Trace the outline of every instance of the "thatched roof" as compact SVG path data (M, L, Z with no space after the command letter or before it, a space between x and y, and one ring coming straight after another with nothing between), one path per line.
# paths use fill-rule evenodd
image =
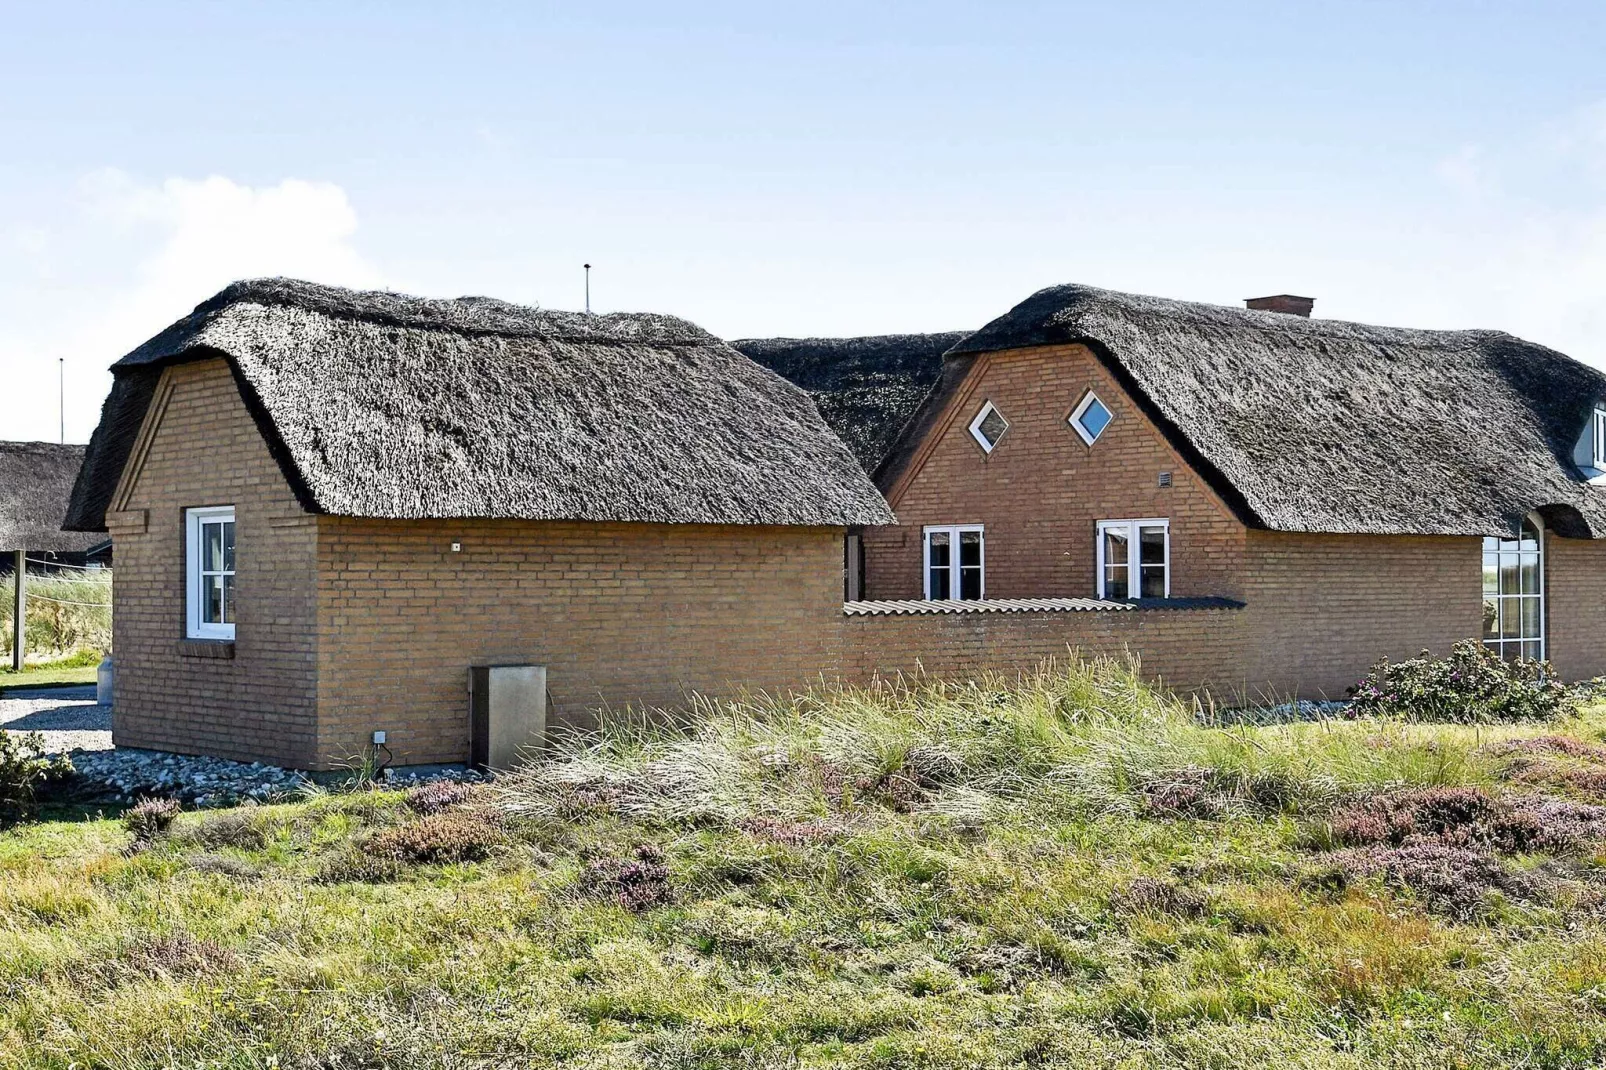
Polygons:
M967 336L965 332L838 338L792 338L744 339L730 343L738 350L808 391L828 424L850 448L868 473L872 473L898 440L899 433L941 376L944 352Z
M1596 402L1606 396L1606 375L1554 351L1499 332L1394 329L1116 293L1076 284L1042 290L954 347L950 361L966 362L983 353L1047 344L1086 343L1176 446L1251 525L1285 531L1489 535L1514 531L1525 513L1538 509L1560 534L1606 537L1606 488L1587 484L1573 461L1574 448Z
M591 315L533 309L485 298L427 299L382 292L358 292L283 279L236 282L115 364L115 381L74 495L69 525L97 531L163 366L216 356L227 360L249 409L305 509L329 514L389 518L476 517L727 524L836 525L891 522L885 503L803 392L684 319L650 314Z
M85 446L37 442L0 442L0 551L83 552L96 540L92 535L61 530L75 478L85 455Z

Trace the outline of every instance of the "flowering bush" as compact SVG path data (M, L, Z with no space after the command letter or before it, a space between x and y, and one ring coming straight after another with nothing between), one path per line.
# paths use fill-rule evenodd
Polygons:
M1350 713L1355 716L1376 716L1426 722L1477 723L1510 722L1550 719L1576 710L1575 700L1557 679L1547 662L1526 660L1507 662L1477 640L1464 640L1456 644L1447 658L1436 659L1427 654L1394 664L1382 659L1358 684L1348 690L1352 698Z

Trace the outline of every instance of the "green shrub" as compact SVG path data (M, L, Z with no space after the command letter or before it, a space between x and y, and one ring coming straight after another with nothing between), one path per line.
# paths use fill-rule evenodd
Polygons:
M1575 711L1577 705L1566 687L1560 683L1547 662L1529 660L1505 661L1482 643L1469 639L1456 643L1448 657L1436 660L1425 650L1421 656L1394 664L1385 659L1376 664L1365 678L1350 689L1352 715L1397 718L1412 721L1474 724L1547 720Z
M42 739L37 733L18 734L0 729L0 824L10 825L31 817L35 811L37 790L44 785L70 776L74 770L64 755L51 758L41 757Z

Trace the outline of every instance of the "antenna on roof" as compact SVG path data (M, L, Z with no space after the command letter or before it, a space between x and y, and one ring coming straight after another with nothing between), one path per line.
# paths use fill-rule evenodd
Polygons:
M64 375L64 357L58 357L58 382L60 429L60 443L65 444L65 398Z
M589 281L591 265L587 263L583 265L585 274L585 313L591 314L591 306Z

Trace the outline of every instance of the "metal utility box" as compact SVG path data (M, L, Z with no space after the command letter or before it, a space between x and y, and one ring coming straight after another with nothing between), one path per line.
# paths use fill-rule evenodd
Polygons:
M516 765L524 753L538 750L544 745L546 724L546 667L526 665L488 665L470 667L470 763L477 768L504 770Z

